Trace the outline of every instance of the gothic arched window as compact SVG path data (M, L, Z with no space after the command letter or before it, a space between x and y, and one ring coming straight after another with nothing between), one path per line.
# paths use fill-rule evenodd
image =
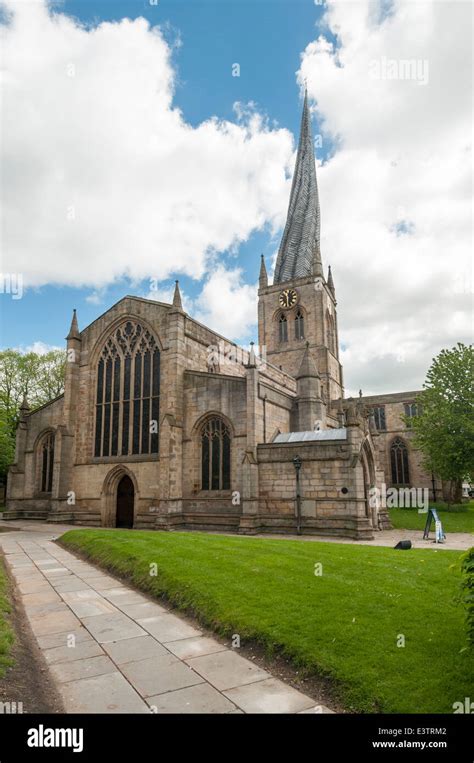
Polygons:
M52 491L54 456L54 434L50 432L44 437L39 446L40 462L40 490L44 493L51 493Z
M396 438L392 443L390 450L392 481L393 485L409 485L409 480L408 448L400 438Z
M285 315L281 313L279 320L279 341L284 342L288 341L288 333L287 320Z
M295 339L304 339L304 318L302 312L298 310L295 316Z
M158 453L158 432L160 381L160 354L156 340L150 332L139 323L133 320L127 320L113 332L106 342L99 359L97 372L95 444L94 452L96 457L121 456Z
M201 457L202 485L203 490L230 490L230 433L229 429L221 418L214 417L207 420L203 426L201 432L201 446L202 450Z

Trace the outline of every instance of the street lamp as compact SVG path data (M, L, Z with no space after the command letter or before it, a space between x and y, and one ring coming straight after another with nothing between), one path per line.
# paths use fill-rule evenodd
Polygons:
M302 464L301 458L298 456L293 457L293 464L295 469L296 475L296 510L297 530L297 534L301 536L301 501L300 482L299 475Z

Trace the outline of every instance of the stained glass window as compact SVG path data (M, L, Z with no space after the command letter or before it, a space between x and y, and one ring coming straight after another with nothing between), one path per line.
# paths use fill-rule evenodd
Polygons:
M158 453L159 436L158 431L160 387L160 355L157 343L152 334L137 321L127 320L113 332L106 342L98 362L97 373L96 413L94 451L96 457L137 455Z
M409 475L408 450L405 444L400 438L396 438L391 445L390 453L391 461L392 483L395 485L409 485Z
M376 429L380 431L386 430L385 406L378 406L373 408L373 413L375 425Z
M207 420L202 429L201 434L202 458L202 490L230 490L230 431L221 418L215 417Z
M52 492L54 457L54 436L52 433L48 433L42 441L40 445L41 470L40 475L40 486L41 492L50 493Z

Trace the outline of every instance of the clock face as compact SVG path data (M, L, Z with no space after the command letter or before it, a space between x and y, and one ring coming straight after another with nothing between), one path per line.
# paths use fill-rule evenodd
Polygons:
M279 296L279 304L283 309L287 309L291 308L297 304L298 298L297 292L293 289L289 288L291 289L286 289L281 292Z

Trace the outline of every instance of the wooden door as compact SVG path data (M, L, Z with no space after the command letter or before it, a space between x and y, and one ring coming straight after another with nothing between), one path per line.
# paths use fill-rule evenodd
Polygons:
M120 481L117 490L117 500L116 523L116 527L129 528L133 528L134 514L134 488L132 480L128 476L124 475Z

